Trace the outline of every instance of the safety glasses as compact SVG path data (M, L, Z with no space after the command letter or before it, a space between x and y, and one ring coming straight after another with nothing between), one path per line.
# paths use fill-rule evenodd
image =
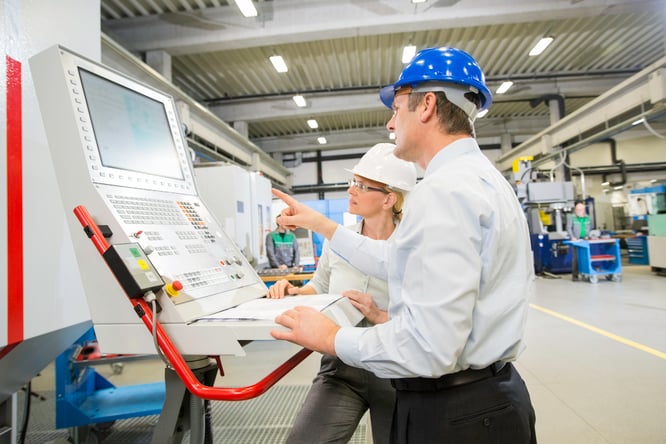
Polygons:
M348 187L352 187L352 186L357 190L362 193L369 191L375 191L380 192L384 194L388 194L390 193L386 190L381 188L376 187L372 187L362 183L356 181L356 179L349 179L347 183L348 183Z

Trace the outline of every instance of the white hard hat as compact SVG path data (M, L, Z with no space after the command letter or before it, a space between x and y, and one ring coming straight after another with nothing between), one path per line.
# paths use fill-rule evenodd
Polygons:
M416 169L413 163L398 159L393 153L395 145L391 143L378 143L369 150L351 170L347 170L356 175L385 184L390 188L402 191L409 191L415 186L417 177Z

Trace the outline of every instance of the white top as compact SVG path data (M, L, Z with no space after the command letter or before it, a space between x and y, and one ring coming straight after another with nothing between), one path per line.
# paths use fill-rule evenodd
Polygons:
M324 293L339 294L347 290L356 290L361 292L370 294L378 308L386 311L388 308L388 285L386 281L363 273L349 264L330 249L329 242L325 241L322 249L322 253L319 259L316 270L312 278L307 284L315 288L316 292L320 294ZM348 231L360 234L363 221L348 227Z
M336 353L345 363L372 371L378 376L388 378L413 377L437 377L469 368L484 368L495 361L514 361L524 348L523 339L529 298L533 290L534 277L532 255L526 219L510 184L481 152L475 140L469 137L449 145L434 157L425 171L424 178L410 194L401 223L388 241L373 240L343 229L336 229L330 243L332 249L363 271L381 278L388 277L390 301L388 322L369 328L344 327L335 337Z

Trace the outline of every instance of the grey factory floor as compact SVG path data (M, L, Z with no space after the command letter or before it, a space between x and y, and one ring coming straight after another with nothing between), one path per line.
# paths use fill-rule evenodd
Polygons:
M596 284L571 280L569 275L559 275L554 278L538 277L527 323L527 348L516 364L529 388L537 414L538 441L542 444L666 444L666 277L658 276L646 266L624 264L621 283L603 280ZM213 402L213 433L215 443L281 443L318 367L318 356L313 354L265 394L251 401L235 402ZM26 443L34 444L72 441L72 431L54 429L54 366L49 366L32 382L32 390L47 400L33 399ZM255 343L248 346L253 353L246 358L226 358L223 363L227 377L217 379L217 386L240 386L254 383L290 355L288 343L278 347L274 343ZM158 416L118 420L95 438L104 443L150 443L151 430ZM108 366L100 367L96 370L117 386L161 380L163 368L159 360L127 362L119 373ZM363 422L350 442L359 444L370 442L366 432L368 425Z

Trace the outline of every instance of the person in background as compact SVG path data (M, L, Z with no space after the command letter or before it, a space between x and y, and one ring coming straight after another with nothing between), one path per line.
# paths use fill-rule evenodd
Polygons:
M586 206L584 201L575 201L574 214L567 218L567 231L571 240L574 241L581 239L585 239L589 238L591 227L591 220L589 216L586 212Z
M586 206L584 201L577 200L574 205L574 214L569 216L567 219L567 230L570 240L573 242L583 239L590 239L591 224L591 220L589 216L586 212ZM579 277L578 250L577 248L572 248L571 267L572 280L577 281Z
M334 356L323 354L320 369L306 398L287 440L286 444L309 444L313 442L342 444L349 442L365 412L369 409L372 429L373 444L388 444L396 393L388 380L378 378L369 371L349 366ZM373 239L389 239L402 217L402 210L406 192L410 191L416 183L416 169L414 164L398 159L392 154L395 146L389 143L379 143L370 149L352 169L353 177L349 182L349 213L362 217L360 222L347 228L354 232ZM286 280L279 281L269 288L267 298L281 298L288 295L343 294L366 316L360 325L369 326L385 322L388 318L388 287L386 281L365 274L354 268L333 252L325 241L313 278L304 286L298 287Z
M388 280L390 301L388 321L368 328L340 327L316 309L298 306L279 315L275 321L286 328L270 332L277 339L288 340L312 350L337 356L348 365L366 369L383 378L390 378L397 393L390 443L496 443L519 444L536 442L534 411L527 387L513 364L523 350L528 301L533 291L534 275L529 233L525 216L511 186L481 150L474 137L473 122L478 112L488 108L493 100L481 69L473 57L460 49L444 47L421 50L403 70L396 82L380 90L381 101L394 112L386 127L395 134L395 157L418 164L426 173L410 194L402 221L389 240L374 240L339 227L336 223L277 189L272 192L287 204L279 219L284 225L306 227L324 235L334 252L365 273Z
M279 223L276 217L276 222L277 226L275 230L268 234L266 238L266 249L270 268L286 269L300 266L300 260L299 247L295 234Z

